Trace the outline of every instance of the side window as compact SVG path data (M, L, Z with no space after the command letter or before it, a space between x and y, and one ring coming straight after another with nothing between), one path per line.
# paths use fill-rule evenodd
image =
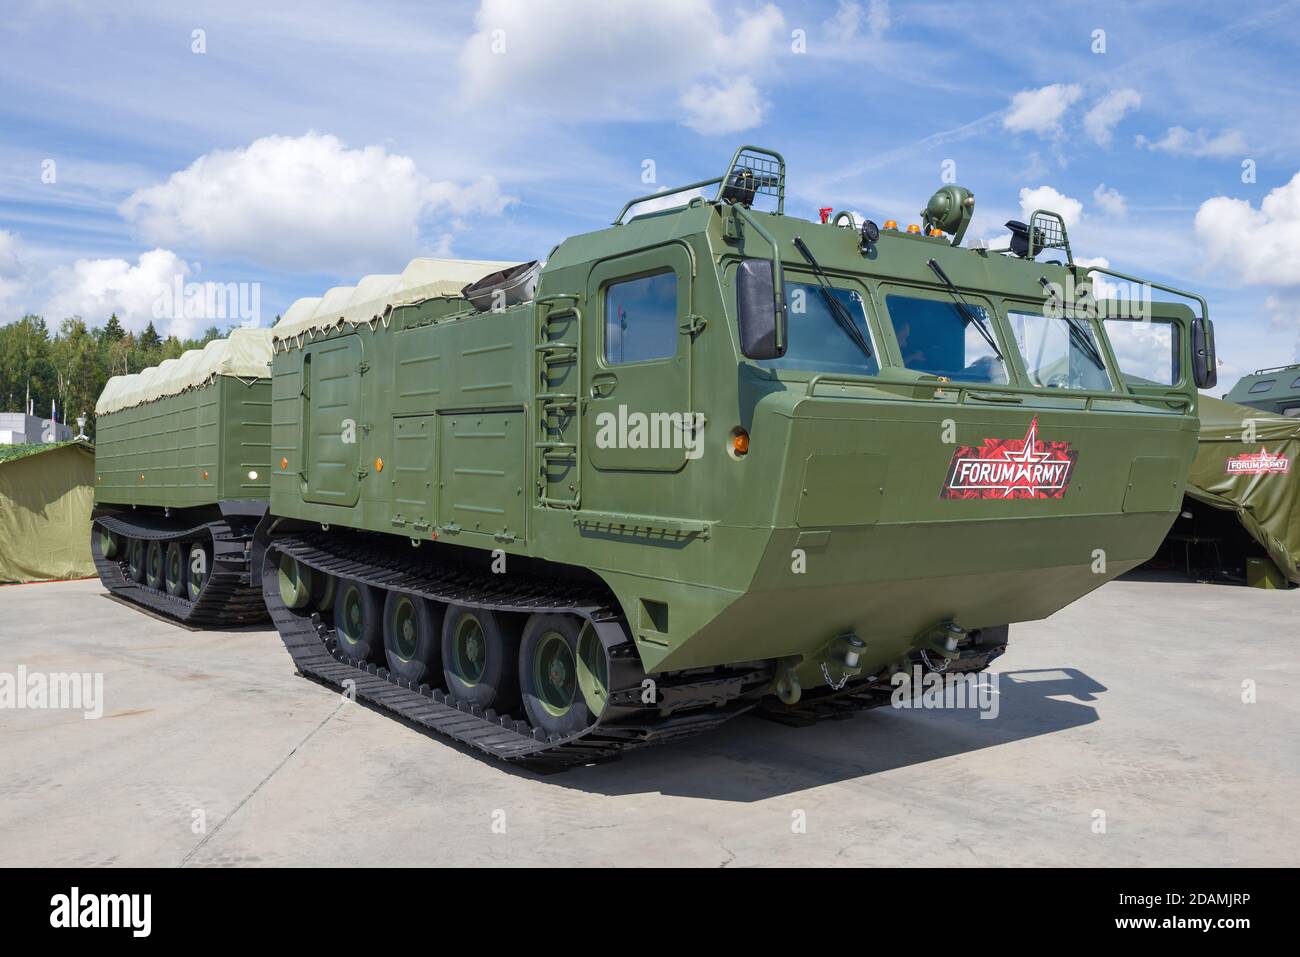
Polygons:
M676 274L671 270L610 284L605 291L604 343L605 361L612 365L670 358L676 354L679 335Z
M1121 378L1130 385L1173 385L1180 380L1178 330L1174 324L1166 320L1142 320L1108 319L1103 324L1119 366Z
M1277 380L1272 379L1258 381L1251 386L1249 390L1249 394L1256 394L1270 391Z

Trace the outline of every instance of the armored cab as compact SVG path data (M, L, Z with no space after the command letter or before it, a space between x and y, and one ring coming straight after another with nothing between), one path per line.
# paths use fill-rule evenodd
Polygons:
M785 162L773 151L742 147L721 176L681 188L714 193L637 216L633 199L609 228L565 240L549 253L532 298L512 305L504 294L530 266L417 260L402 276L375 277L294 305L274 331L271 515L262 578L270 612L301 672L503 759L564 766L711 727L748 709L798 721L887 701L891 675L902 669L979 670L1005 649L1009 623L1044 617L1152 556L1178 511L1197 438L1197 388L1213 385L1213 334L1203 299L1162 285L1143 311L1091 296L1094 277L1135 278L1074 263L1063 221L1046 210L1012 224L1008 250L962 247L975 198L961 187L944 187L906 230L838 214L818 224L785 213Z
M256 524L266 512L270 469L271 388L270 377L271 337L268 329L238 329L228 337L136 374L111 378L97 402L95 505L91 550L102 581L114 595L192 625L222 627L266 618L258 582L250 582L251 547Z
M1287 366L1258 370L1241 378L1224 397L1226 401L1289 417L1300 416L1300 363Z

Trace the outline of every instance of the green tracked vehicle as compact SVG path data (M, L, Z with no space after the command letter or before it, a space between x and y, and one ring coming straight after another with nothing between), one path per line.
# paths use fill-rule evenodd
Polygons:
M1043 618L1153 555L1177 514L1197 439L1197 388L1214 385L1213 330L1202 298L1151 283L1177 301L1156 301L1137 319L1117 300L1090 300L1093 277L1135 278L1074 263L1062 218L1046 210L1013 224L1009 250L961 247L975 204L970 191L946 185L907 230L838 214L819 224L785 214L785 163L777 152L742 146L721 175L671 192L717 190L639 216L633 199L610 227L560 242L543 266L415 260L402 275L375 276L292 305L274 331L272 469L262 580L269 612L300 672L421 727L507 760L558 768L708 729L750 708L795 724L888 701L891 675L903 669L979 671L1006 648L1009 623Z
M95 510L92 525L92 554L101 579L112 595L193 626L222 628L266 619L259 581L251 575L253 534L267 507L270 466L271 389L269 375L271 340L267 329L238 329L229 336L137 374L111 378L97 402Z
M1285 366L1259 370L1241 378L1224 397L1226 401L1289 417L1300 416L1300 363Z

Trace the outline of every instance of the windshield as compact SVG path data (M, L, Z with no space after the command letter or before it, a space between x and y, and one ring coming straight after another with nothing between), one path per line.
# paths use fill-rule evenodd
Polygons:
M1008 380L1005 365L985 336L992 335L988 309L973 303L968 304L972 321L968 321L955 302L889 294L886 304L898 343L904 366L912 370L945 377L951 380L1006 384Z
M783 283L788 319L788 346L786 354L782 358L760 361L759 365L769 368L853 373L860 375L874 375L880 371L867 320L862 296L854 290L834 288L828 291L818 284L787 280ZM837 322L827 299L828 293L838 301L871 347L873 355L867 356L849 334Z
M1086 320L1050 317L1035 313L1008 311L1008 319L1030 382L1037 387L1106 391L1113 387L1090 323Z

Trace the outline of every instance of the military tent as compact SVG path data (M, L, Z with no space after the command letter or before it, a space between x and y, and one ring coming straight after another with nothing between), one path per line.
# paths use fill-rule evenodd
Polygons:
M71 441L59 443L0 446L0 583L27 582L89 577L96 574L89 546L94 476L94 449L86 442Z
M1300 447L1300 418L1284 416L1203 396L1200 401L1201 427L1197 454L1191 467L1182 516L1175 523L1159 556L1195 575L1209 568L1226 578L1244 579L1258 585L1300 584L1300 472L1296 462Z

